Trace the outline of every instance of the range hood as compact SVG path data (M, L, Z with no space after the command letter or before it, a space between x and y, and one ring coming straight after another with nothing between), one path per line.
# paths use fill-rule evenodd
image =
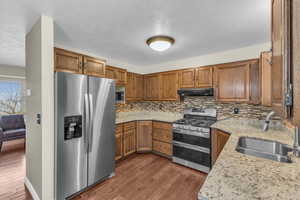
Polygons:
M213 88L193 88L191 89L180 89L177 91L180 96L180 97L189 96L213 96L214 94Z

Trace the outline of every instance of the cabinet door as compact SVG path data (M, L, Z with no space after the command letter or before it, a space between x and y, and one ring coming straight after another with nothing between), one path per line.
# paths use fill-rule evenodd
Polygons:
M249 79L250 69L250 65L251 64L247 63L245 64L220 66L215 68L215 91L216 99L219 101L234 101L238 102L249 101L250 92L249 91L249 87L250 83Z
M222 151L230 136L229 134L224 132L217 129L212 129L212 163L213 165Z
M136 152L136 129L130 129L128 130L124 130L124 156L127 156L135 152Z
M127 81L127 72L126 70L117 68L116 70L115 68L116 78L116 84L119 85L125 85Z
M115 134L116 141L115 160L118 160L122 158L123 156L123 126L122 124L118 124L116 127Z
M84 56L84 74L94 76L101 77L105 77L105 61L98 59L90 57Z
M161 96L160 100L178 100L179 95L177 94L178 86L178 73L177 71L175 72L171 72L161 73Z
M290 116L287 115L287 109L284 104L284 94L285 96L287 86L290 81L290 54L289 44L290 42L290 33L289 16L286 14L289 13L289 1L281 0L273 0L272 3L272 65L271 69L272 79L271 86L272 102L272 106L276 112L286 118Z
M188 69L180 71L179 76L179 80L180 86L178 87L183 88L195 88L195 69Z
M106 66L105 69L105 77L107 78L116 80L116 76L115 69L109 66Z
M116 136L116 147L115 160L118 160L122 158L123 156L123 136L122 132L120 133L116 133L115 138Z
M199 88L206 88L213 87L213 67L198 67L196 70L196 76L195 74L196 83L196 87Z
M65 72L76 73L82 73L82 66L83 56L79 54L71 52L57 48L54 49L55 59L55 71Z
M137 152L147 152L152 151L152 121L138 121L137 124Z
M127 75L127 79L126 90L125 95L126 93L126 100L135 100L136 98L136 84L135 80L136 80L134 73L132 73L128 72Z
M144 78L144 86L145 90L143 91L145 92L144 95L145 100L159 100L160 98L160 78L159 74L154 74L156 75L146 75Z
M261 55L260 59L261 71L261 86L262 92L261 101L262 105L266 106L270 106L272 105L271 92L271 71L272 53L270 52L263 52Z
M172 144L159 141L155 140L153 140L153 151L161 153L167 155L168 157L172 156L173 152L172 154Z
M172 141L172 124L168 123L157 122L153 122L153 140L156 140L168 143L171 143Z
M135 85L136 93L136 100L143 100L144 93L144 89L143 84L144 84L143 79L143 75L141 75L137 74L135 78L135 83L136 81Z

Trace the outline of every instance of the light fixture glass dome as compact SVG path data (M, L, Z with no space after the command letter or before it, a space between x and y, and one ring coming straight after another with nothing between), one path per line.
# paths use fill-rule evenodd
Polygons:
M148 46L152 49L156 51L160 51L161 52L166 50L170 48L174 43L174 39L170 37L166 36L156 36L149 38L147 41Z

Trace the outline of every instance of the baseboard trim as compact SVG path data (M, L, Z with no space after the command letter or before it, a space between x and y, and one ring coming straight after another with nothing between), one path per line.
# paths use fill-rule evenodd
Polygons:
M26 187L30 193L33 199L34 200L40 200L40 199L35 190L33 186L27 177L25 177L24 182L24 183Z

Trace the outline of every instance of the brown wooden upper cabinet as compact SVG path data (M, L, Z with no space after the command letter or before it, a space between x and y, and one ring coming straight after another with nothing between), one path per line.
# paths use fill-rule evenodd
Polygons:
M286 106L285 101L285 96L288 92L288 85L292 82L291 77L291 65L290 67L291 59L291 53L290 44L293 44L290 42L291 32L291 23L289 13L290 5L290 1L280 0L272 0L272 50L271 85L271 101L273 109L284 118L289 118L290 116L289 107Z
M111 66L107 65L105 69L106 73L106 76L105 77L110 79L114 79L116 81L116 85L125 85L127 82L127 70Z
M143 85L143 75L136 74L131 72L128 72L127 75L126 93L126 101L138 101L143 99L144 90Z
M82 73L82 68L83 56L79 54L68 51L62 49L56 48L54 48L55 62L55 71L65 72L76 73Z
M195 88L195 69L184 69L186 70L181 70L179 73L179 82L180 88Z
M55 60L55 71L66 72L82 74L90 75L94 76L103 77L105 76L105 61L100 59L90 57L65 50L57 48L54 48Z
M213 87L213 67L209 66L207 67L198 67L196 70L195 80L195 84L196 88L208 88Z
M250 62L237 62L235 63L225 64L215 67L214 72L214 78L215 98L219 101L229 101L246 102L250 100Z
M144 80L143 75L137 74L135 76L136 92L136 100L143 100L144 94Z
M190 69L181 70L179 73L179 87L182 88L206 88L213 87L213 68L212 66L208 66L206 67L201 67Z
M160 100L160 75L158 74L152 74L150 75L145 75L144 78L144 100Z
M271 90L272 83L271 76L271 69L272 57L272 53L270 52L262 52L261 55L260 59L261 71L261 91L262 89L261 96L261 101L262 105L267 106L271 106L272 104L272 100L271 95L272 97Z
M169 72L165 72L160 74L161 78L161 84L160 82L161 88L161 93L160 100L168 100L166 101L178 100L179 96L177 93L178 87L178 71L173 71Z
M87 75L89 75L101 77L105 77L105 61L98 59L86 56L84 56L84 62L83 73Z

